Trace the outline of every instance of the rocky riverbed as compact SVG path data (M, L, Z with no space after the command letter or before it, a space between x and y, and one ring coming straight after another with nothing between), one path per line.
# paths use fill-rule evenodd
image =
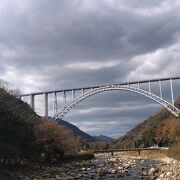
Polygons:
M35 167L32 169L28 169L24 168L23 170L18 170L9 174L7 179L35 180L41 179L50 180L71 180L75 179L80 180L91 180L95 179L98 180L102 179L115 180L119 179L123 180L140 179L145 179L168 180L175 180L180 179L180 163L174 160L169 158L165 158L158 160L153 160L136 156L136 157L124 155L120 153L116 153L112 158L109 154L98 154L95 159L86 161L74 162L65 163L51 166L43 165ZM5 173L2 170L1 173Z

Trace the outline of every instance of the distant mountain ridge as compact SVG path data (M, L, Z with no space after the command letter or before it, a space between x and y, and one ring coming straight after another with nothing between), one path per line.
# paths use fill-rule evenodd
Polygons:
M114 139L103 135L97 136L91 136L83 131L79 129L79 128L72 124L66 121L61 119L57 119L57 122L58 124L63 126L71 130L75 136L79 136L81 137L88 142L102 141L106 143L111 143Z
M110 137L103 135L98 135L100 136L95 136L93 137L99 141L102 141L107 143L111 143L114 139Z
M57 119L57 122L58 124L63 126L71 130L72 130L72 131L75 136L79 136L86 140L88 142L95 142L96 140L95 138L84 132L74 125L68 122L61 119Z

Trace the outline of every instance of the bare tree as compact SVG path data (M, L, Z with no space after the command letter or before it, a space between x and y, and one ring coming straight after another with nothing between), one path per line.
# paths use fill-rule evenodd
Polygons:
M18 96L20 94L20 90L16 89L13 89L11 84L8 82L1 79L0 80L0 89L3 89L11 95L16 96Z

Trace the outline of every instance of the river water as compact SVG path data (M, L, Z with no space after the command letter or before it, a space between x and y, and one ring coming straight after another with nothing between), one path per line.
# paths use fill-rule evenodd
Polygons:
M138 156L128 156L124 154L120 153L114 153L113 157L108 154L96 154L96 158L92 160L80 161L73 161L61 163L55 163L41 164L41 163L25 165L20 166L9 169L3 169L0 174L0 179L6 180L7 179L20 180L18 179L25 180L34 180L36 179L43 180L101 180L105 179L110 180L131 180L135 179L136 180L140 179L167 180L180 180L180 162L170 158L164 157L158 160L153 160L146 158ZM6 177L13 177L11 178L4 178Z
M89 180L98 179L118 180L119 179L123 180L140 179L154 179L153 174L148 174L149 170L154 168L154 171L159 162L154 160L139 158L141 157L133 157L118 155L114 155L116 156L112 157L108 155L100 154L102 155L97 155L95 159L90 161L85 161L82 163L77 164L75 168L76 173L78 176L74 178L77 179L85 179Z

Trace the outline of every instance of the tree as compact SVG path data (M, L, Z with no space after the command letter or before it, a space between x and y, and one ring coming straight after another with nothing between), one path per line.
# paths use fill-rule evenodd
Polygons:
M97 141L95 142L91 142L90 145L90 149L97 150L104 150L109 148L107 147L109 147L107 143L101 141Z
M179 137L180 137L180 121L178 121L178 120L174 118L175 119L167 119L161 122L157 128L155 132L155 139L157 143L161 146L169 146L174 143L176 142L176 138Z
M12 88L10 83L1 79L0 80L0 89L3 89L4 90L11 95L16 96L20 94L20 90L16 89L14 89Z
M150 129L145 131L144 131L142 135L142 140L144 144L145 147L148 147L154 145L154 143L153 134L154 134L152 130Z
M0 91L0 158L5 160L12 159L19 159L24 158L28 159L33 157L34 150L33 143L35 140L34 138L33 129L39 118L26 103L25 103L6 92L5 90L1 88Z
M34 131L36 139L36 143L40 148L40 153L44 153L46 157L47 160L49 160L53 158L63 158L64 154L73 154L77 152L79 148L78 141L71 132L64 127L60 125L59 125L54 121L43 118L42 118L39 123L36 127Z

